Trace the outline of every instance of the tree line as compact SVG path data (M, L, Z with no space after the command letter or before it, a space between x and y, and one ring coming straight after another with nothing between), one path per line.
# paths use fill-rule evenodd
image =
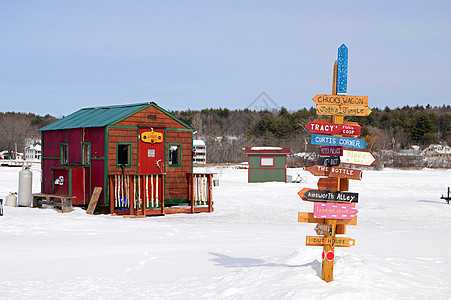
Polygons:
M0 112L0 151L8 151L9 157L15 158L13 154L17 148L17 152L23 152L28 139L39 139L40 135L38 129L56 121L56 118L48 114L44 116L37 115L32 113Z
M327 119L327 117L316 116L316 108L303 108L296 111L290 111L283 107L278 110L230 110L226 108L214 108L199 110L173 111L176 116L196 129L195 138L206 140L209 162L240 162L246 159L242 148L253 146L273 146L290 147L292 152L314 152L317 147L310 145L310 133L305 129L305 124L319 118ZM345 117L345 121L351 121L358 122L361 126L361 137L365 139L369 145L366 150L378 153L383 150L394 150L409 149L412 145L417 145L423 148L432 143L451 144L451 105L436 107L418 105L392 109L388 107L384 109L372 108L372 113L365 117Z
M310 134L305 127L307 123L319 118L328 119L316 115L316 109L312 107L291 111L283 107L277 110L253 110L249 109L235 110L230 110L226 108L212 108L200 110L171 111L176 116L196 129L194 137L205 141L208 149L207 161L217 163L234 163L246 160L243 148L254 146L271 146L290 147L293 153L314 153L319 148L310 144ZM418 105L392 109L388 107L384 109L372 108L372 113L365 117L346 117L344 121L351 121L358 122L361 126L361 137L365 139L369 146L365 150L378 153L383 150L394 150L409 149L413 144L424 148L432 143L451 144L451 105L436 107ZM23 150L27 139L40 137L38 130L58 119L50 115L41 116L31 113L23 113L7 112L0 114L0 151L7 150L12 153L16 146L19 152Z

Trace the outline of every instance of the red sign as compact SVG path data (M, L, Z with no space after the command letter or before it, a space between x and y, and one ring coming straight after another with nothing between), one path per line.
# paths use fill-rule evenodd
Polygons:
M339 178L320 178L318 181L317 185L319 190L323 190L338 191L338 186Z
M310 122L305 125L306 129L313 133L330 134L344 135L355 136L360 136L360 126L358 125L339 124L327 123L321 122L321 120L315 120L314 122Z
M327 254L325 255L328 261L332 261L334 259L334 255L335 256L333 251L329 250ZM324 249L323 252L325 252Z
M342 156L343 154L343 146L321 146L320 149L320 155L323 156Z

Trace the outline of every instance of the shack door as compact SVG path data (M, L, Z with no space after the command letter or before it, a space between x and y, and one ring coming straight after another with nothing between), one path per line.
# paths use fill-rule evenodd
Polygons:
M139 129L139 155L138 159L139 169L139 174L143 175L146 174L162 174L164 171L164 129Z

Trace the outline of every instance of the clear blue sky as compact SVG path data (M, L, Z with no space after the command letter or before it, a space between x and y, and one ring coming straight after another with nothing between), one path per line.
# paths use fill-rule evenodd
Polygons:
M94 1L26 1L0 0L0 111L17 111L64 116L83 107L154 101L168 110L200 109L212 107L245 108L264 90L276 104L294 110L315 105L312 99L316 94L330 94L333 62L337 59L337 49L344 42L349 49L348 95L369 95L369 105L383 108L417 104L438 106L451 104L451 1L181 1Z

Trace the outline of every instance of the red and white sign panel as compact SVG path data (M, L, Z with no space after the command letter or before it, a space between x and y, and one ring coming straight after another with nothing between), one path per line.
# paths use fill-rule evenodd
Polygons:
M305 125L307 130L313 133L329 134L346 135L355 136L359 136L360 134L360 126L356 125L338 124L318 122L310 122Z

